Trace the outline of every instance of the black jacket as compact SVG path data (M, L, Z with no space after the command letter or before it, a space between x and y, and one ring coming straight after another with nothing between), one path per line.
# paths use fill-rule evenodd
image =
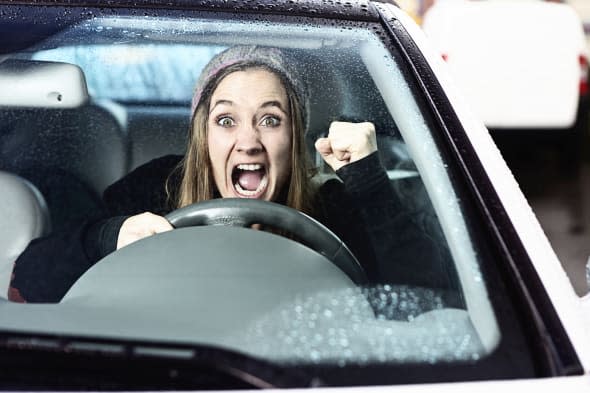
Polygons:
M337 173L342 182L334 179L328 181L321 186L317 195L319 209L317 219L338 235L358 258L372 283L403 284L435 288L452 288L456 286L454 269L445 245L431 237L432 228L427 228L405 209L391 185L386 173L379 160L378 153L341 168ZM170 185L179 184L180 180L179 173L174 171L181 158L180 156L166 156L152 161L138 168L108 188L104 193L104 209L92 217L74 222L46 237L33 240L16 261L8 297L14 301L37 302L58 302L81 275L103 257L115 250L119 230L126 217L147 211L165 216L172 208L165 191L166 179L170 178Z

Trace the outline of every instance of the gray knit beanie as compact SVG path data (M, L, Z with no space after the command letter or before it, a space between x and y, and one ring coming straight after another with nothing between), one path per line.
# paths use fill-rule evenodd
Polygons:
M211 84L219 73L226 68L233 65L256 66L263 66L277 73L283 80L289 84L297 97L302 108L303 123L307 129L309 119L308 112L308 101L307 90L302 79L297 71L286 58L284 53L276 48L256 46L235 46L227 49L213 57L203 70L200 75L196 84L192 102L192 111L193 115L203 96L203 93L211 88Z

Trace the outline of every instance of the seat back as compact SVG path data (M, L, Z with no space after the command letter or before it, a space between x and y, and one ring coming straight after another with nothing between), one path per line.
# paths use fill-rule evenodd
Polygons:
M79 108L58 110L54 109L25 109L3 110L0 114L3 123L0 135L0 162L3 169L18 173L25 168L44 168L55 167L76 176L100 195L106 187L127 173L129 166L129 143L123 126L111 109L100 103L90 103Z
M26 248L30 241L49 232L50 228L50 216L43 196L31 183L16 175L4 171L0 171L0 279L0 298L6 298L14 263L22 251Z
M83 106L73 109L4 109L0 111L0 169L20 175L34 184L45 196L56 228L60 227L62 223L85 216L99 207L102 194L105 188L129 172L129 143L126 133L125 119L114 110L118 105L114 103L106 105L102 102L91 102Z
M190 119L191 115L188 107L145 105L128 105L126 109L127 113L127 128L129 138L132 142L131 147L131 170L156 158L172 154L183 155L186 150Z

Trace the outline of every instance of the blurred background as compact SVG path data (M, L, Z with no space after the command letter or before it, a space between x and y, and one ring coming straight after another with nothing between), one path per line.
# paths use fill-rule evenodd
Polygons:
M590 256L590 138L588 86L588 56L590 48L590 0L396 0L399 6L416 20L449 65L451 73L473 111L482 118L516 178L562 263L578 295L589 293L586 278L586 264Z

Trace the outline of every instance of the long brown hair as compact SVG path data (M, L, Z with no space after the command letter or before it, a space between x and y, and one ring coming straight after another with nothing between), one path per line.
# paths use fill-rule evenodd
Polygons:
M292 141L291 158L291 171L287 189L281 191L278 202L313 216L313 201L315 192L311 179L315 172L307 153L304 140L305 128L303 117L304 104L299 101L288 81L284 77L266 65L251 63L238 63L229 66L218 73L203 91L201 99L192 116L189 131L187 150L185 155L179 166L181 173L181 181L176 200L176 207L179 208L190 204L216 198L216 188L213 176L209 154L207 138L208 111L212 94L223 79L231 73L251 69L263 69L273 73L279 77L287 93L291 123ZM169 189L167 184L168 195L172 194Z

